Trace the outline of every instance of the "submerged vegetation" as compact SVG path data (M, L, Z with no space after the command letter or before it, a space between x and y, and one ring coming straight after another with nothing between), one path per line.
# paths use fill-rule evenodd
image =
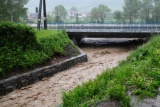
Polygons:
M85 83L84 83L80 86L76 87L75 89L68 92L63 92L63 102L62 106L65 107L88 107L92 106L96 103L103 101L109 102L112 101L118 101L120 106L123 107L130 107L130 97L129 93L131 92L131 95L135 95L139 97L139 98L154 97L158 94L158 87L160 87L160 36L156 36L158 37L152 37L150 41L142 46L139 47L136 51L132 52L130 56L126 60L121 62L119 66L112 69L107 70L100 75L94 80L90 80L89 82Z
M71 42L67 35L65 31L56 31L46 30L36 31L32 28L24 25L19 25L8 22L3 22L5 23L0 23L0 79L5 78L5 77L27 69L35 67L43 63L54 55L65 55L66 53L66 49L68 45L74 48L76 48L73 43L74 42Z

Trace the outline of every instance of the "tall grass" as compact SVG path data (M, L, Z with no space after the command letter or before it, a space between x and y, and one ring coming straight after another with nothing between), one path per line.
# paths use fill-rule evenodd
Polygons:
M63 102L63 107L88 107L95 103L95 102L104 101L108 101L115 100L120 102L120 106L123 107L130 107L130 98L127 92L130 91L133 95L137 95L139 98L154 97L158 94L158 87L160 87L160 37L158 36L153 38L149 41L149 42L140 47L135 51L131 53L127 60L121 62L119 66L114 68L110 70L107 70L100 75L94 80L92 80L77 87L73 90L68 92L63 92L63 98L62 96Z

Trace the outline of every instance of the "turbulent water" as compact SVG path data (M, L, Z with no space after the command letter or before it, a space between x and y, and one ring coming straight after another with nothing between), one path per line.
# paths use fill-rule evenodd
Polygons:
M41 81L37 83L23 88L15 91L5 96L1 97L0 98L0 107L51 107L55 107L61 103L61 95L62 91L68 91L76 87L76 86L95 78L98 74L101 74L104 70L112 68L118 65L120 61L126 59L132 49L135 49L137 46L137 44L141 44L142 42L138 40L120 39L84 39L81 44L81 48L88 56L88 62L84 63L78 64L76 66L62 72L56 74L49 78L46 78Z

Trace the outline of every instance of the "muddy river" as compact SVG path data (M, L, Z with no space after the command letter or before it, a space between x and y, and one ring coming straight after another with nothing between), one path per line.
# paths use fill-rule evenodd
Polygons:
M88 62L83 63L76 65L76 66L62 72L56 74L49 78L46 78L41 81L37 83L23 88L15 91L5 96L1 97L0 98L0 107L55 107L61 103L61 95L62 91L67 91L72 89L76 87L76 86L95 78L98 74L101 74L104 70L108 68L109 69L114 67L117 66L120 61L126 59L126 58L129 54L131 50L135 49L137 46L137 44L141 44L140 40L117 39L116 39L83 39L82 43L80 48L88 55Z

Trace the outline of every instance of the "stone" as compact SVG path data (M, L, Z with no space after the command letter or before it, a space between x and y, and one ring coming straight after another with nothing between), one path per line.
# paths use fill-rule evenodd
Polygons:
M30 73L31 78L32 77L34 77L38 75L40 73L36 70Z
M3 86L3 82L4 84L5 80L0 80L0 88L4 87Z
M37 83L39 81L39 77L37 76L36 76L32 78L33 83Z
M7 87L10 86L15 85L17 81L17 77L15 76L12 77L8 79L5 79L4 83L3 81L3 87Z
M23 79L22 81L21 79L21 84L22 86L21 87L27 86L28 84L28 80L27 79Z
M42 72L37 75L37 77L40 79L38 80L42 80L43 79Z
M6 89L7 94L8 93L13 91L14 89L15 91L15 86L7 86Z
M6 89L4 88L0 88L0 96L6 95Z
M47 77L52 76L53 72L51 69L48 69L43 72L45 73Z

